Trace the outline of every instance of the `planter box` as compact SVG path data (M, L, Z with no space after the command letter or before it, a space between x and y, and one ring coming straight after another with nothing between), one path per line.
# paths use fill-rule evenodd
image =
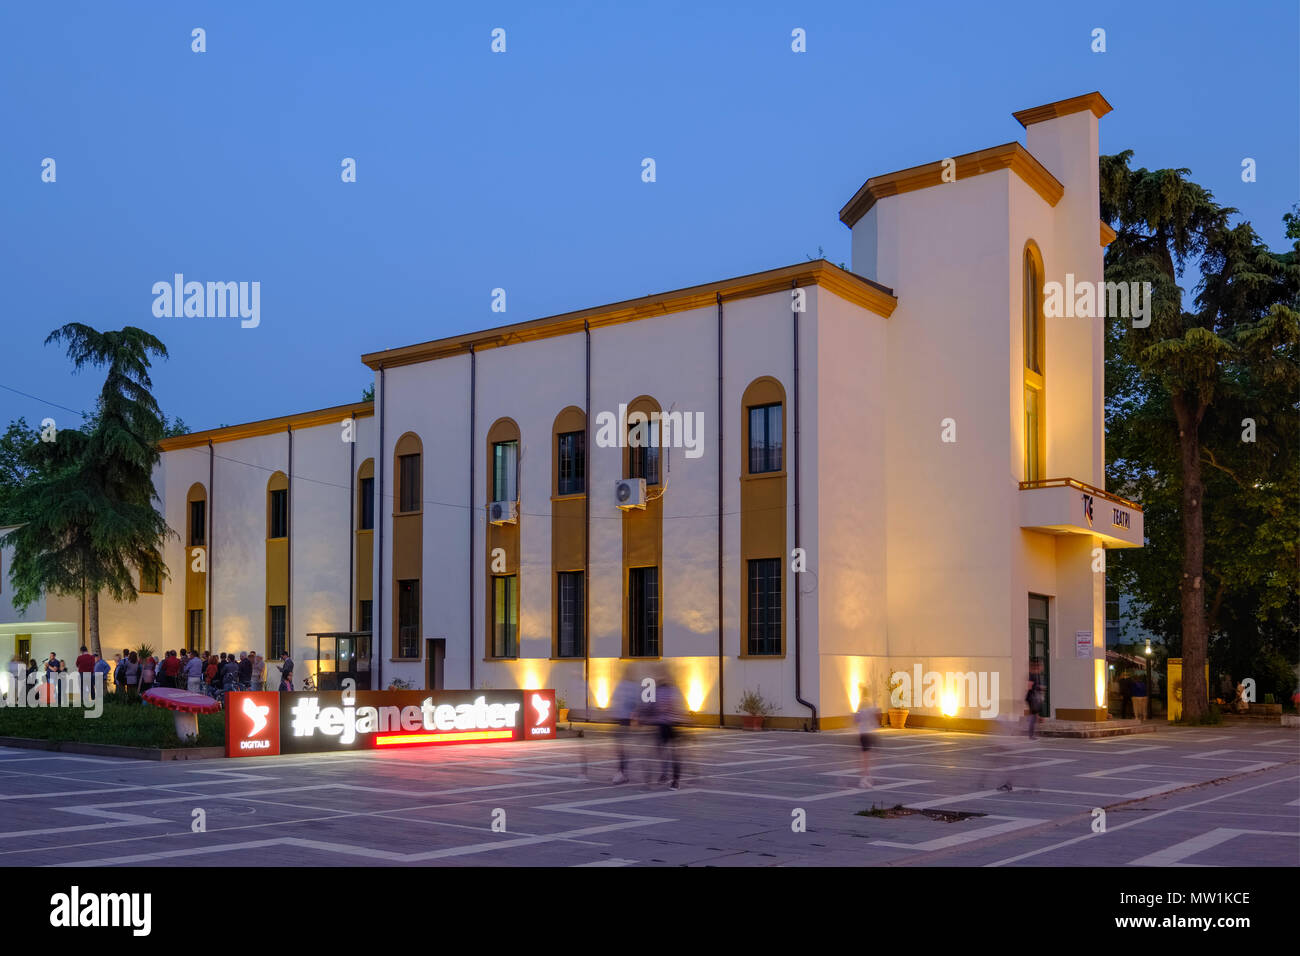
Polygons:
M760 731L763 727L764 717L760 715L750 715L746 714L742 716L743 728L748 731Z
M0 746L99 756L161 761L203 759L224 757L224 747L198 747L152 748L26 738L0 737Z

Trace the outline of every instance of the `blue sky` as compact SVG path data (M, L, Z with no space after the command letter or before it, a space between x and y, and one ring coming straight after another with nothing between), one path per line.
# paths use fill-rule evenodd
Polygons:
M1099 89L1116 109L1101 121L1102 152L1133 148L1138 166L1184 166L1223 203L1237 207L1275 249L1283 246L1281 216L1300 196L1296 3L1001 3L989 8L967 3L788 3L518 4L178 2L47 3L0 6L0 282L4 287L0 427L16 416L78 424L61 406L89 409L102 379L93 371L74 376L60 348L41 344L50 330L74 319L102 329L138 325L161 337L172 355L153 375L160 404L195 430L354 401L371 378L359 354L803 261L821 246L833 261L849 260L849 235L836 213L867 177L1024 137L1011 111ZM244 330L236 319L154 318L152 285L179 272L199 281L260 281L261 325ZM357 183L340 181L342 158L357 160ZM507 314L491 312L491 290L506 289ZM491 53L491 30L506 29L506 53ZM642 158L656 159L657 182L641 182ZM1244 156L1258 162L1256 183L1239 178ZM206 30L207 52L191 52L192 28ZM794 28L807 31L807 53L790 51ZM41 182L43 158L56 159L57 182ZM1106 29L1106 53L1090 51L1095 27Z

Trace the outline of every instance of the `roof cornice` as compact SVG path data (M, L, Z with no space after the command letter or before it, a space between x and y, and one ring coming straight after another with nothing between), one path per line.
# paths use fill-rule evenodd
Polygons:
M471 347L476 351L582 332L586 326L595 329L647 318L713 306L720 296L724 301L766 295L799 286L820 285L851 302L887 318L898 304L891 289L821 259L804 263L586 309L362 355L362 361L372 369L393 368L468 353Z
M1064 194L1064 186L1023 146L1016 141L953 157L955 179L959 180L1006 169L1018 176L1032 188L1050 205L1055 206ZM945 184L943 177L946 161L941 160L868 179L841 211L838 218L851 229L880 198Z
M1097 91L1014 112L1013 117L1025 127L1041 122L1087 110L1099 118L1112 111L1112 107L1098 91Z
M347 418L360 418L372 416L374 412L374 402L359 402L252 422L206 430L163 439L158 444L160 451L167 451L206 446L209 441L216 443L303 429L328 424L336 424Z

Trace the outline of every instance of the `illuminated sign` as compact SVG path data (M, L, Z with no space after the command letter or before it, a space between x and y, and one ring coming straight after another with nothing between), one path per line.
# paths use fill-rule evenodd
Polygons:
M483 690L473 691L260 692L227 694L225 700L226 730L226 756L235 757L437 745L553 739L557 733L554 690Z

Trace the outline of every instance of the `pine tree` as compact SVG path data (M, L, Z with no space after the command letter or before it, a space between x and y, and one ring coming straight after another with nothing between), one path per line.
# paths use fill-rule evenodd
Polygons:
M24 608L45 594L84 595L87 604L88 644L93 653L101 653L99 630L99 594L104 591L117 601L133 602L137 599L136 575L167 577L160 551L170 530L154 503L160 501L151 476L159 457L158 445L167 424L151 392L150 355L167 357L165 346L155 336L135 327L102 333L82 323L70 323L52 332L45 343L63 342L77 371L89 365L108 369L94 415L81 429L61 429L53 441L18 442L23 467L22 482L5 496L6 520L21 524L3 539L15 549L10 571L15 607Z

